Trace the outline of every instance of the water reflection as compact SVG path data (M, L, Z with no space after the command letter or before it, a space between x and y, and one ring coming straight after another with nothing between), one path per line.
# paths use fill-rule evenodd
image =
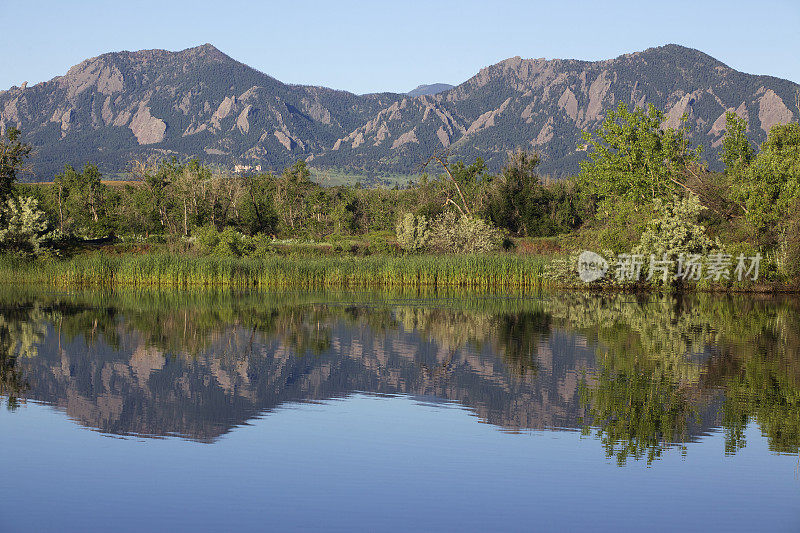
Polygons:
M317 401L349 395L356 391L451 400L469 408L483 420L510 431L550 428L573 428L596 436L609 457L624 465L629 459L656 460L665 449L685 444L714 429L724 428L727 454L743 448L746 425L757 423L774 452L797 453L800 442L800 306L796 300L746 297L547 294L537 298L458 297L431 299L362 294L231 294L93 293L53 294L6 288L0 298L0 392L13 409L24 397L57 406L80 424L111 434L160 436L175 435L207 442L286 402Z

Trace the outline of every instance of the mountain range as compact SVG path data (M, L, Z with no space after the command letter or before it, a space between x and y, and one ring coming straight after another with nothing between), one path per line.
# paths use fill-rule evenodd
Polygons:
M641 106L651 103L667 112L667 124L675 127L686 113L692 142L703 145L711 168L718 168L717 154L724 133L725 111L732 110L749 120L749 136L754 143L762 143L772 125L798 120L798 85L788 80L739 72L700 51L672 44L601 61L510 58L480 70L476 75L454 87L444 84L421 86L408 94L384 93L360 95L324 87L286 84L229 57L209 44L177 52L154 50L109 53L83 61L62 76L31 86L23 85L0 92L0 134L10 127L22 129L24 139L35 146L32 180L48 181L68 163L79 166L88 161L96 163L107 176L124 172L132 159L167 156L192 157L230 168L241 165L275 170L301 159L313 167L366 175L414 173L425 159L436 150L447 148L454 158L469 160L482 156L492 170L502 166L508 151L520 146L542 154L541 172L555 176L575 173L586 154L579 149L581 131L598 128L607 109L620 103Z

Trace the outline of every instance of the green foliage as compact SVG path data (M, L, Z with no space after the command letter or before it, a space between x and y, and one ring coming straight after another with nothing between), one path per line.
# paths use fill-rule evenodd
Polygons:
M521 151L516 151L509 156L509 161L495 181L485 208L485 212L489 220L498 226L506 228L515 235L536 236L542 235L539 225L544 218L547 202L546 194L535 171L540 161L538 154Z
M198 228L193 232L195 237L198 251L203 255L210 255L218 257L239 257L244 253L245 245L245 237L232 227L227 227L221 232L216 229L213 225L209 224Z
M218 240L217 244L213 250L212 255L223 257L238 257L242 255L244 241L243 236L232 227L226 227L223 231L218 234Z
M6 131L5 138L0 137L0 204L4 203L11 194L13 184L17 180L18 174L21 170L25 159L30 155L32 148L30 144L24 143L20 140L20 131L10 126Z
M787 222L786 237L784 243L784 251L785 255L784 268L784 273L796 283L800 283L800 198L796 198L789 207L789 214Z
M580 183L590 193L610 203L619 198L647 204L658 198L665 198L671 195L683 180L687 168L699 161L699 150L690 150L685 123L678 129L662 128L665 118L664 114L650 104L647 110L636 107L631 111L623 102L615 109L609 110L600 128L592 133L584 131L583 138L589 150L589 160L581 164Z
M483 158L477 157L474 163L467 165L462 161L458 161L448 167L454 181L457 184L460 191L464 196L464 201L468 207L468 211L473 211L480 210L483 193L487 183L491 178Z
M449 166L454 181L465 196L466 203L473 213L516 236L546 236L568 231L578 226L582 220L578 212L579 198L572 182L555 182L548 186L543 185L535 171L541 159L537 153L518 150L509 154L508 162L498 176L488 175L484 162L480 158L473 165L465 166L461 161ZM443 213L442 204L428 202L418 207L414 213L426 215L431 220ZM459 205L460 199L448 197L444 202Z
M384 231L382 232L370 232L365 237L368 243L367 252L370 254L395 254L397 251L397 246L391 238L392 234L391 232Z
M10 251L27 255L37 256L45 252L56 235L49 231L49 225L45 213L39 209L37 200L29 197L9 198L0 210L0 250Z
M283 230L293 232L299 231L301 224L307 223L312 209L324 209L324 203L320 203L321 197L317 194L319 187L310 180L310 173L304 161L299 161L290 168L286 168L276 181L275 205L281 219ZM312 228L306 227L306 231Z
M597 223L597 241L601 248L613 251L618 254L628 252L639 240L653 214L652 208L644 209L638 202L627 199L621 199L616 202L611 210L606 212Z
M208 225L198 227L193 232L193 236L195 237L198 250L202 255L209 255L216 247L219 242L219 233L213 225L208 224Z
M739 172L750 164L755 155L755 152L747 136L747 131L748 125L746 119L739 117L735 112L726 112L726 120L725 133L722 143L722 150L720 154L720 161L725 165L725 173L729 175L733 175Z
M264 174L250 175L242 177L243 187L246 192L238 205L239 220L237 225L246 233L252 235L260 233L265 233L274 235L278 233L280 219L277 213L274 197L274 189L271 177Z
M485 253L498 250L502 245L504 236L502 231L481 219L464 215L460 216L451 211L447 211L431 223L429 245L431 249L446 253Z
M104 236L112 232L113 223L109 218L108 210L112 205L108 189L101 181L101 174L95 165L87 163L84 168L83 172L77 172L71 165L66 165L63 173L56 176L53 186L56 192L56 205L59 229L63 233L74 234L80 236L93 237Z
M654 207L657 216L649 222L638 243L631 252L660 261L666 259L674 263L668 268L664 269L665 273L659 270L652 280L655 283L663 283L666 276L666 282L671 283L676 271L677 262L681 257L686 258L697 255L701 258L720 246L707 236L705 227L698 223L700 214L704 209L696 195L689 195L685 197L675 197L668 201L656 200Z
M397 225L396 232L398 244L405 252L419 252L427 250L432 250L447 253L483 253L498 250L502 244L504 236L502 231L481 219L464 215L459 215L452 211L448 211L431 221L424 216L416 216L410 213L405 214Z
M42 285L52 287L204 287L316 288L327 287L352 288L383 287L428 288L459 287L481 289L511 289L522 292L541 288L546 259L539 256L502 254L476 255L420 255L397 257L386 255L372 255L367 257L317 256L282 256L271 254L230 257L213 254L219 245L219 240L208 256L194 257L171 254L129 254L110 256L99 254L77 255L62 261L21 262L11 257L0 256L0 282Z
M405 213L401 218L396 228L396 235L399 246L405 251L414 253L423 251L427 248L431 238L430 224L427 217L420 215L419 216L409 213Z
M769 133L768 139L762 146L759 154L748 167L739 172L739 184L735 187L734 196L744 207L747 219L753 227L759 239L765 244L778 242L785 233L790 206L800 195L800 124L775 125Z

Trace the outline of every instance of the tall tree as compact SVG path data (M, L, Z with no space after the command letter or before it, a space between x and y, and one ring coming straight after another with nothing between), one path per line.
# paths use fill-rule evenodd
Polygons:
M277 210L280 214L285 227L293 231L302 218L304 207L304 200L308 192L314 185L310 178L310 173L304 161L298 161L291 167L284 169L276 184L275 204Z
M4 204L7 199L11 194L13 185L17 178L18 174L23 168L24 160L31 154L32 148L30 144L23 143L20 138L20 131L15 128L8 128L6 132L5 138L0 137L0 204Z
M791 123L784 125L776 125L770 130L767 141L762 144L760 152L745 171L741 173L741 181L736 185L735 196L744 207L748 221L754 226L758 236L768 238L775 237L784 232L791 205L800 197L800 123Z
M543 215L543 204L546 203L545 195L536 171L540 159L538 154L519 150L509 155L509 160L499 176L494 181L494 186L485 210L488 218L497 226L505 228L518 235L533 235L536 222Z
M54 182L60 230L64 232L70 231L84 233L104 233L107 228L105 213L108 207L107 202L107 188L101 181L102 176L96 165L87 163L84 168L83 172L78 172L71 165L66 165L63 173L56 176Z
M623 198L635 202L650 203L657 198L664 198L673 194L676 190L685 189L685 177L690 168L699 162L700 149L691 150L688 143L685 116L679 129L663 128L665 115L650 104L647 110L637 107L631 111L623 102L617 108L609 110L600 128L592 133L584 131L583 136L590 159L581 164L580 181L589 190L601 198Z
M720 160L725 164L725 173L728 175L734 175L750 164L755 155L755 152L747 136L747 132L748 124L746 120L733 112L726 112L726 129L722 144L722 151L720 155Z

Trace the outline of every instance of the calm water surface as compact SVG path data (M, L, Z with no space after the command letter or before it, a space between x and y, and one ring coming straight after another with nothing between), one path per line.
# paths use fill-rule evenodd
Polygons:
M788 298L547 294L511 298L468 295L142 293L56 293L0 288L0 449L0 531L280 531L303 530L370 531L800 531L800 300Z

